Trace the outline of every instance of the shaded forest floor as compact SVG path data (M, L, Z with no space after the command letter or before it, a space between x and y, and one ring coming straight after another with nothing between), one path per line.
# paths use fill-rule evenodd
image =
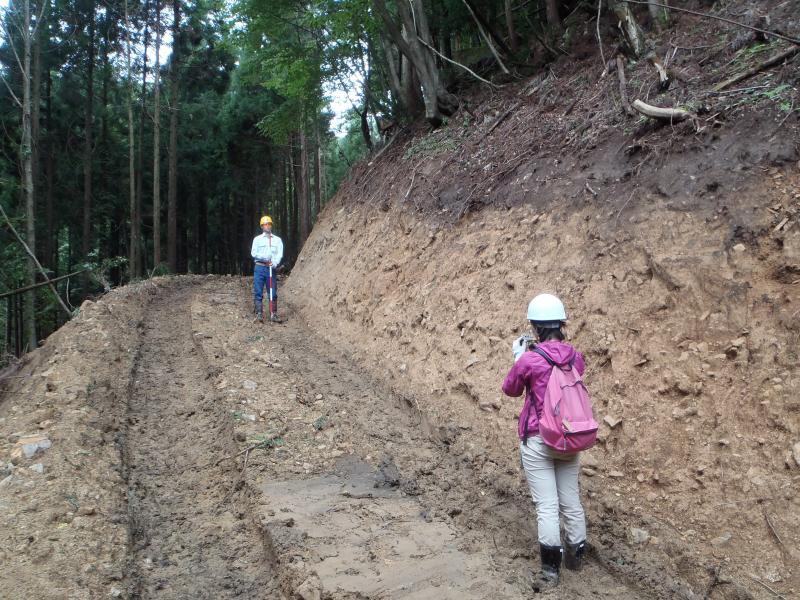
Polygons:
M378 155L355 166L337 197L353 205L402 206L405 212L424 214L448 225L483 207L513 207L535 203L564 215L591 205L598 213L646 206L652 197L680 210L723 205L741 184L759 176L762 168L796 163L800 141L800 54L717 91L716 85L754 69L793 46L776 38L764 43L756 40L752 31L676 12L671 27L659 34L650 32L655 55L672 75L668 89L661 89L656 71L649 60L632 61L620 55L628 105L638 99L655 106L688 109L695 117L679 123L657 121L625 108L613 48L605 47L606 66L602 65L591 19L583 24L567 56L561 56L539 73L495 88L477 86L463 74L459 80L468 87L461 108L444 126L432 132L422 120L405 126ZM800 31L800 0L760 2L757 10L768 14L782 31ZM721 4L715 14L744 22L754 13L753 3L741 0Z

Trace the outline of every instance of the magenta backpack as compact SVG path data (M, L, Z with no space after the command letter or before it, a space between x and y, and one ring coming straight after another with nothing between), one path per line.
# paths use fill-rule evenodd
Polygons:
M574 359L565 367L557 365L544 350L537 347L532 350L543 357L552 368L551 373L545 393L542 410L539 416L539 434L545 444L560 452L573 453L593 447L597 437L598 423L594 420L591 399L580 375L574 367Z

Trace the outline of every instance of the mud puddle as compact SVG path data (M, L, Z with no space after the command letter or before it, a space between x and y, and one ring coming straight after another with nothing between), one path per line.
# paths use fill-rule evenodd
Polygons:
M464 598L515 597L517 591L484 567L490 557L477 552L468 553L459 549L459 535L450 523L429 518L421 504L398 489L375 483L382 477L363 461L350 459L340 462L337 474L267 483L262 488L280 521L269 527L274 540L285 536L285 528L291 528L300 532L308 551L316 557L314 568L326 593L344 592L371 597L402 598Z

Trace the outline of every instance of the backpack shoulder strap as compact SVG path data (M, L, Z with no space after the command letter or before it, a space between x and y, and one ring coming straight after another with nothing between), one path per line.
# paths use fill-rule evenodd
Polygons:
M557 368L561 371L568 372L574 368L575 359L577 355L574 355L570 361L566 366L562 366L553 361L551 357L542 349L537 346L531 350L544 358L553 369Z
M544 358L548 363L552 367L556 367L556 364L546 352L537 346L532 349L532 351L538 354Z

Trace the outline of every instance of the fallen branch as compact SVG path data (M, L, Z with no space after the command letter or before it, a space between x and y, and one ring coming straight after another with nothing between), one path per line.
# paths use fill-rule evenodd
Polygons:
M641 0L621 0L622 2L660 7L701 17L720 21L781 39L791 42L795 44L800 44L800 39L794 38L772 31L766 30L743 23L722 17L665 4L655 3L650 0L645 1Z
M28 255L34 263L44 278L46 283L50 288L57 299L61 307L68 316L70 318L72 318L72 312L65 304L52 282L48 277L45 271L32 251L16 230L1 205L0 206L0 211L8 226L18 241L23 247Z
M497 50L492 42L490 35L492 31L487 23L485 28L484 26L479 18L476 11L468 0L463 0L463 2L476 23L480 35L483 37L495 59L503 72L508 75L510 72L503 62Z
M667 90L671 84L671 80L666 68L658 56L655 52L651 52L647 58L656 70L659 77L659 89L663 91Z
M404 196L404 200L408 199L409 196L413 188L416 175L423 162L425 162L426 158L422 157L413 168L411 181L408 189Z
M585 88L580 94L576 96L572 102L564 112L563 115L564 117L568 116L582 99L585 92Z
M659 120L672 122L679 122L693 117L692 113L684 109L656 107L645 103L638 99L633 102L632 107L638 112L648 117Z
M752 579L756 582L761 585L770 592L776 597L782 600L786 600L785 596L784 596L779 593L762 581L756 577L750 574L751 579Z
M780 122L768 140L770 141L774 138L781 129L788 118L793 114L795 110L794 105L794 101L793 99L790 109L785 116Z
M730 94L744 93L766 88L770 86L767 84L763 84L765 85L760 85L741 88L737 88L733 90L719 91L721 92L710 91L706 92L706 95L713 96L732 95Z
M483 136L478 140L478 145L495 130L501 123L505 121L512 112L517 109L520 103L517 102L498 118L495 122Z
M283 428L279 433L264 440L258 442L247 447L243 450L235 454L223 457L214 462L213 465L215 467L226 460L238 458L239 456L248 454L255 449L268 449L274 447L275 443L286 434L289 428ZM208 464L199 468L205 468L212 465Z
M250 453L255 447L250 447L244 450L244 454L245 458L244 459L243 466L236 481L233 484L230 490L219 504L219 507L223 505L232 497L239 485L244 479L246 471L248 464Z
M626 208L633 196L637 189L635 188L631 193L626 201L623 205L619 210L615 218L614 225L614 229L616 229L619 218L624 209Z
M653 256L648 250L643 250L646 256L647 264L652 274L662 281L670 291L676 291L680 290L682 286L672 276Z
M626 79L624 71L624 62L621 56L617 55L616 59L617 71L619 83L619 90L625 112L629 115L633 115L635 114L631 106L627 95L626 86Z
M785 217L780 221L778 225L774 227L773 231L775 232L779 232L790 219L790 217Z
M412 174L412 176L410 184L404 196L404 199L408 199L409 194L410 196L411 191L413 188L414 183L417 172L415 169Z
M547 40L539 35L536 31L532 31L533 35L540 44L554 57L560 53L565 56L570 56L570 54L562 48L560 47L553 48L550 44L548 44Z
M467 71L477 79L482 82L492 87L500 87L481 77L476 73L468 67L460 63L445 56L424 40L418 36L418 40L425 46L433 52L438 56L444 60L453 64Z
M526 92L526 96L531 96L536 93L550 80L551 73L549 72L533 86L529 88Z
M785 553L787 552L786 548L783 542L774 527L768 515L767 514L766 510L763 510L763 514L770 531L778 543L781 550Z
M373 163L387 150L404 130L406 128L403 128L392 136L388 142L378 151L374 157L372 157L368 163L368 166L372 166Z
M74 276L86 272L88 269L83 269L69 274L50 279L47 281L23 287L0 294L0 299L10 296L42 287Z
M786 59L791 57L800 51L800 45L796 45L783 51L754 67L744 72L718 84L712 89L715 91L720 91L731 85L738 83L755 75L762 71L782 62ZM799 44L800 42L795 42Z

